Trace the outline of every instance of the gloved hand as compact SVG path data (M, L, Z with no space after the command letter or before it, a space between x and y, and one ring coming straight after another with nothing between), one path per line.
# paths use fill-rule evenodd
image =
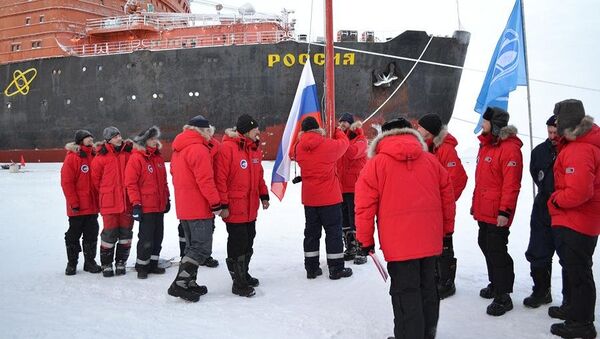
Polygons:
M371 253L374 253L374 250L375 246L373 245L365 247L363 247L361 245L361 255L366 257L367 256Z
M220 217L224 219L228 217L229 215L229 209L227 208L225 208L221 210Z
M166 207L163 213L165 214L169 212L171 208L170 200L168 200L166 206Z
M141 221L142 217L142 206L138 204L139 205L134 205L133 208L132 216L135 221Z
M74 213L78 213L80 211L80 207L79 206L75 206L71 208Z

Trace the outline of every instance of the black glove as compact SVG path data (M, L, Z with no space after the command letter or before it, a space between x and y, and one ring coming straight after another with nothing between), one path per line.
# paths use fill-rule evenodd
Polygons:
M374 250L375 246L373 245L365 247L363 247L361 245L361 249L360 251L362 256L366 256L365 257L369 255L369 253L374 253Z
M71 208L74 213L78 213L80 210L79 206L75 206L77 207L73 207Z
M140 205L134 205L133 208L132 216L135 221L141 221L142 217L142 206Z
M170 200L168 200L166 206L166 207L163 213L165 214L169 212L171 208Z

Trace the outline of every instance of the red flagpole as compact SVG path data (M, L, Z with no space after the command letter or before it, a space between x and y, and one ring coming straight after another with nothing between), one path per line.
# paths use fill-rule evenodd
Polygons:
M334 135L335 127L335 89L334 66L333 30L333 19L332 0L325 0L325 26L326 42L325 59L326 75L325 73L326 82L325 86L326 92L325 106L327 130L330 137Z

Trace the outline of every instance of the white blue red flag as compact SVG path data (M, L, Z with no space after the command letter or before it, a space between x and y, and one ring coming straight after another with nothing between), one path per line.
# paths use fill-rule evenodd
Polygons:
M278 150L272 174L271 191L281 200L283 199L290 176L291 160L289 155L293 152L293 148L296 143L298 133L301 129L301 122L308 116L314 116L321 126L321 117L316 86L310 62L308 59L304 66L296 93Z

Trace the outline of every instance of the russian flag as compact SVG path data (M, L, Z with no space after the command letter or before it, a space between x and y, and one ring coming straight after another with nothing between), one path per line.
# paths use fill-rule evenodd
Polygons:
M291 160L289 156L291 148L295 145L298 133L301 129L301 123L306 116L314 116L321 126L321 117L317 92L317 88L315 82L310 62L308 59L304 66L296 93L278 150L272 174L271 191L278 197L280 201L283 199L290 176Z

